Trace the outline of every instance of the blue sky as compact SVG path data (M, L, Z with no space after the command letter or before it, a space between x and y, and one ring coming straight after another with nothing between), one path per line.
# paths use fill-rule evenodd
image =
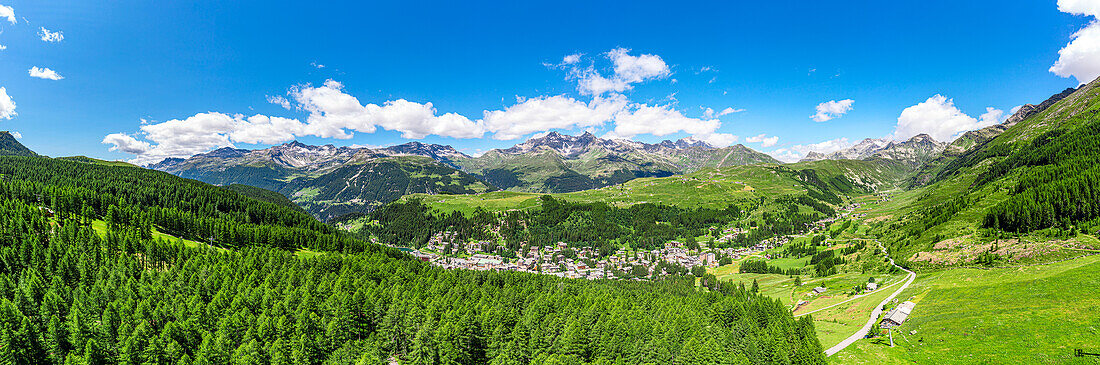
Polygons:
M864 138L905 138L920 132L943 138L1004 119L1018 105L1037 102L1100 73L1100 29L1093 22L1100 0L1024 1L909 1L721 2L703 3L562 1L542 5L529 2L398 2L394 3L255 1L58 1L0 0L15 15L9 20L0 8L0 82L14 108L0 94L0 130L15 130L28 147L51 156L79 155L144 162L191 154L226 145L253 149L296 139L307 143L380 146L415 140L452 145L470 154L509 146L548 129L651 141L692 136L719 144L739 143L791 160L808 151L843 147ZM1063 49L1063 65L1052 71Z

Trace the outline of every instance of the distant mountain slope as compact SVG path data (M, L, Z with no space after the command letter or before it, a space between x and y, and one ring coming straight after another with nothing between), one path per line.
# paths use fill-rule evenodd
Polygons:
M905 141L897 142L884 139L865 139L856 145L846 149L827 154L811 152L801 161L836 160L844 159L855 160L878 158L898 161L914 167L920 166L926 162L935 158L946 148L947 144L935 141L932 137L926 134L920 134Z
M502 189L531 192L571 192L619 184L639 177L661 177L693 172L705 168L779 162L770 156L739 145L723 148L716 148L702 141L687 138L674 142L665 140L657 145L618 139L603 139L587 132L578 136L570 136L552 132L545 136L532 139L507 149L492 150L481 156L454 161L464 170L478 176Z
M226 189L233 191L250 198L275 204L293 209L301 212L306 213L302 208L280 193L252 186L239 184L232 184L222 187Z
M876 152L881 150L892 142L886 139L875 139L867 138L854 146L828 154L810 151L802 161L833 160L839 160L843 159L856 160L867 158Z
M589 133L578 136L567 136L552 132L546 136L530 140L507 149L492 150L478 157L466 155L449 146L413 142L377 149L327 146L312 146L294 142L259 150L224 148L182 159L167 159L147 167L217 185L244 184L282 193L320 218L327 219L351 212L366 212L406 194L416 193L439 194L466 194L503 189L534 192L571 192L619 184L641 177L661 177L691 172L704 168L762 163L779 163L774 158L741 145L717 149L704 142L690 139L649 144L625 140L600 139Z
M168 159L148 167L217 185L243 184L281 193L301 205L310 213L322 219L329 219L342 214L359 211L366 211L409 193L440 193L465 194L495 190L492 186L436 160L448 161L452 158L469 158L450 147L412 143L381 149L305 145L296 141L260 150L250 150L223 148L186 159Z
M279 190L308 211L324 221L349 213L370 211L379 206L408 194L472 194L496 190L495 188L470 175L423 156L393 156L372 159L367 161L345 164L318 176L296 178L289 181Z
M37 154L23 145L8 131L0 131L0 156L37 156Z

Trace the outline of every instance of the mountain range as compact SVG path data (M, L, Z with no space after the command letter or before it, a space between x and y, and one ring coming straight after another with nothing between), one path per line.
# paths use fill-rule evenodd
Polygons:
M217 185L241 184L263 188L283 194L325 221L348 213L369 211L407 194L467 194L498 190L541 193L565 193L606 187L645 177L662 177L691 173L708 168L781 162L768 155L739 144L722 148L691 138L649 144L630 140L600 138L589 132L574 136L552 132L507 148L490 150L479 156L465 154L450 146L413 142L382 148L366 148L307 145L296 141L264 149L250 150L227 147L186 158L170 158L146 167ZM809 152L801 162L827 160L886 160L899 163L916 172L908 184L914 187L932 180L931 172L965 151L995 137L1017 123L1042 112L1075 91L1072 87L1037 105L1024 105L1004 123L967 133L950 143L939 142L924 133L903 141L868 138L849 148L829 153Z
M661 177L693 172L705 168L779 162L770 156L739 145L717 148L705 142L689 138L650 144L622 139L604 139L587 132L578 136L563 135L557 132L551 132L543 137L535 138L509 148L491 150L481 156L453 161L458 167L481 178L499 188L516 191L554 193L578 191L619 184L640 177Z
M913 167L919 166L941 154L948 144L937 141L927 134L919 134L905 141L899 142L882 139L874 139L868 138L851 147L828 154L810 151L801 161L836 160L846 159L855 160L861 160L878 158L903 162Z
M264 149L250 150L227 147L186 158L170 158L146 167L217 185L245 184L282 193L314 215L327 220L347 213L367 211L407 194L467 194L503 189L516 191L552 193L578 191L618 184L640 177L661 177L692 172L705 168L761 163L779 163L774 158L741 145L719 148L691 138L650 144L620 139L602 139L588 132L575 137L552 132L506 149L495 149L476 157L462 153L450 146L413 142L382 148L363 148L307 145L296 141Z

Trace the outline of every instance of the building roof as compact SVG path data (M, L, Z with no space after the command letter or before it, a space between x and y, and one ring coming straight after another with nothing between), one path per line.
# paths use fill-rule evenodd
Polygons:
M889 312L887 314L883 321L885 323L887 321L891 322L896 325L903 324L906 320L908 316L915 307L915 303L910 301L906 301L895 308Z

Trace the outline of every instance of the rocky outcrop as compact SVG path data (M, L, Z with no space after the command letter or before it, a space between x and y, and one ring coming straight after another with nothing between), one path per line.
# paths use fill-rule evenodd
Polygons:
M1029 104L1025 104L1006 120L1004 124L1011 126L1033 115L1040 113L1059 101L1070 95L1078 89L1076 88L1068 88L1061 92L1052 96L1038 105Z

